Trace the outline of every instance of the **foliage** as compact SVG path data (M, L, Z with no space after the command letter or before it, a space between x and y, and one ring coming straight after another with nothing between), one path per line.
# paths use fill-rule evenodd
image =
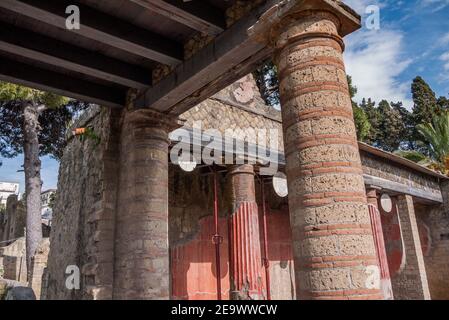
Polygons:
M427 150L426 145L419 143L421 139L417 126L424 123L431 123L434 115L439 114L441 110L438 105L435 93L423 78L418 76L412 81L411 91L414 103L412 115L412 119L414 126L410 133L412 141L417 142L411 145L412 150L416 150L428 155L429 150Z
M396 150L400 147L401 142L406 131L405 125L400 113L396 110L392 108L386 100L382 100L379 104L378 109L379 114L378 133L376 145L382 149L387 151L392 152Z
M94 129L91 127L85 127L87 128L82 128L82 132L83 133L79 134L80 141L85 141L85 139L90 139L94 141L95 142L95 146L99 145L101 141L101 139L97 133L95 133Z
M50 195L48 205L49 208L53 210L56 202L56 192L52 192Z
M65 143L65 133L67 124L77 112L86 108L88 104L72 100L52 94L7 83L0 82L0 156L7 158L13 158L22 153L24 140L23 135L23 102L30 102L38 106L45 106L39 115L39 120L40 128L39 132L40 156L50 155L58 160L61 156Z
M397 154L420 164L447 175L449 175L449 111L445 111L438 114L434 115L431 123L422 124L417 126L417 130L421 136L422 141L426 146L429 152L428 156L418 151L399 151Z
M353 99L357 93L357 87L353 85L352 78L349 76L347 76L349 92L351 98L354 117L355 126L356 126L357 137L359 141L363 141L367 138L370 133L372 127L367 115L363 109L359 107Z
M262 97L267 104L268 105L276 107L280 105L279 85L279 81L277 75L278 74L277 69L273 62L270 60L265 62L258 68L252 73L255 79L259 89Z

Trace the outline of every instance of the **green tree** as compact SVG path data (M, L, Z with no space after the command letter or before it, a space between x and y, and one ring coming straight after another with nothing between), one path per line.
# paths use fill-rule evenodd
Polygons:
M412 119L414 126L411 133L411 140L416 142L412 147L412 149L425 153L428 153L427 147L420 142L420 134L417 128L419 124L427 123L431 123L434 115L439 113L440 109L437 103L437 99L435 93L422 77L418 76L413 80L411 87L412 96L414 103L412 115Z
M403 126L403 130L400 134L402 138L401 144L401 148L404 150L408 150L413 149L413 142L411 138L411 136L415 126L413 121L411 112L409 111L404 107L402 102L397 102L395 103L391 102L391 107L399 113Z
M370 97L367 99L363 98L361 103L359 107L363 110L367 117L370 124L370 130L368 134L365 138L366 142L373 145L376 142L379 135L380 115L377 108L376 109L375 102L373 102Z
M255 79L262 97L268 105L273 106L280 106L279 83L277 69L273 62L270 60L266 61L258 68L252 73Z
M30 267L31 258L34 254L42 238L41 221L41 162L39 157L43 155L50 155L56 158L61 156L65 141L64 137L66 125L76 112L86 106L83 104L54 94L4 82L0 82L0 156L12 158L23 152L24 158L25 187L27 216L26 227L26 250L27 266Z
M384 150L391 152L398 150L403 140L403 135L406 131L405 125L402 118L400 113L396 110L392 108L386 100L382 100L379 104L378 109L379 118L378 129L378 135L376 139L375 145L379 147Z
M438 98L437 103L439 109L442 110L449 110L449 99L443 96L442 96Z
M354 98L357 93L357 87L353 84L351 76L347 76L349 92L351 99L355 124L357 133L357 137L359 141L364 141L369 134L371 129L371 125L367 116L363 109L358 106L354 99Z
M420 138L422 142L426 145L429 152L428 156L417 151L402 151L398 152L399 155L421 164L427 166L444 174L449 175L449 111L444 111L439 114L435 114L432 119L432 122L418 125L417 129L421 137Z

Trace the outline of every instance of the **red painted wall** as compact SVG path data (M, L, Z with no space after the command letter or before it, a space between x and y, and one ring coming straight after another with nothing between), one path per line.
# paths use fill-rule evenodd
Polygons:
M200 230L194 238L183 244L171 248L172 294L172 299L189 300L215 300L217 296L216 289L216 278L215 247L211 240L214 233L214 224L212 215L199 220ZM280 297L289 297L294 286L294 281L292 284L291 272L280 272L292 266L292 256L291 233L288 211L286 206L280 210L270 211L268 218L268 237L271 280L273 298ZM228 222L225 218L220 218L219 227L220 233L223 237L223 242L221 246L221 274L222 300L228 300L230 287L229 274ZM263 246L263 235L262 214L260 210L260 230L261 242ZM263 258L263 247L261 248Z
M171 249L172 294L172 299L187 300L214 300L217 298L216 263L215 246L212 241L212 236L215 232L213 216L209 216L200 220L200 230L194 239L182 245L179 245ZM221 276L222 298L226 300L229 299L229 291L230 287L228 263L229 263L228 236L227 220L220 217L219 226L219 231L223 238L223 242L221 246Z

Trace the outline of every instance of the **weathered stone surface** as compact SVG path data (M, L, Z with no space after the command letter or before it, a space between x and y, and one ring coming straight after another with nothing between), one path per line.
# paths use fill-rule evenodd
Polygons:
M371 228L361 228L361 221L369 221L363 178L357 149L350 152L352 146L356 146L356 135L352 115L346 78L342 58L330 57L329 52L336 50L341 53L341 40L338 34L339 21L333 15L326 12L310 12L304 11L284 19L276 30L276 62L279 67L285 148L287 156L286 170L289 184L289 202L292 218L297 291L300 299L345 298L366 298L377 299L381 298L379 289L370 290L366 280L361 289L350 281L350 274L356 270L366 268L367 260L373 260L376 265L373 237ZM344 204L349 214L343 214L339 211L333 211L326 214L326 209L338 203ZM323 98L332 96L337 98L328 105L322 105ZM327 220L324 226L318 223L317 212L321 213L323 218ZM326 50L304 50L304 48L323 48L323 41L330 48ZM352 223L343 224L338 220L356 220ZM302 101L309 101L306 106L296 103ZM333 93L326 96L325 92ZM367 280L368 274L363 277Z

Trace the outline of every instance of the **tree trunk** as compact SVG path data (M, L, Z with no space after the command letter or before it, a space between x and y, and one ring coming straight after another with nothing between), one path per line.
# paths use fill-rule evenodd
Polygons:
M24 160L26 203L27 216L26 223L26 258L28 274L30 276L31 266L31 259L34 255L42 239L41 212L41 162L39 158L39 143L38 139L39 125L38 118L39 114L37 108L31 103L26 103L23 107Z

